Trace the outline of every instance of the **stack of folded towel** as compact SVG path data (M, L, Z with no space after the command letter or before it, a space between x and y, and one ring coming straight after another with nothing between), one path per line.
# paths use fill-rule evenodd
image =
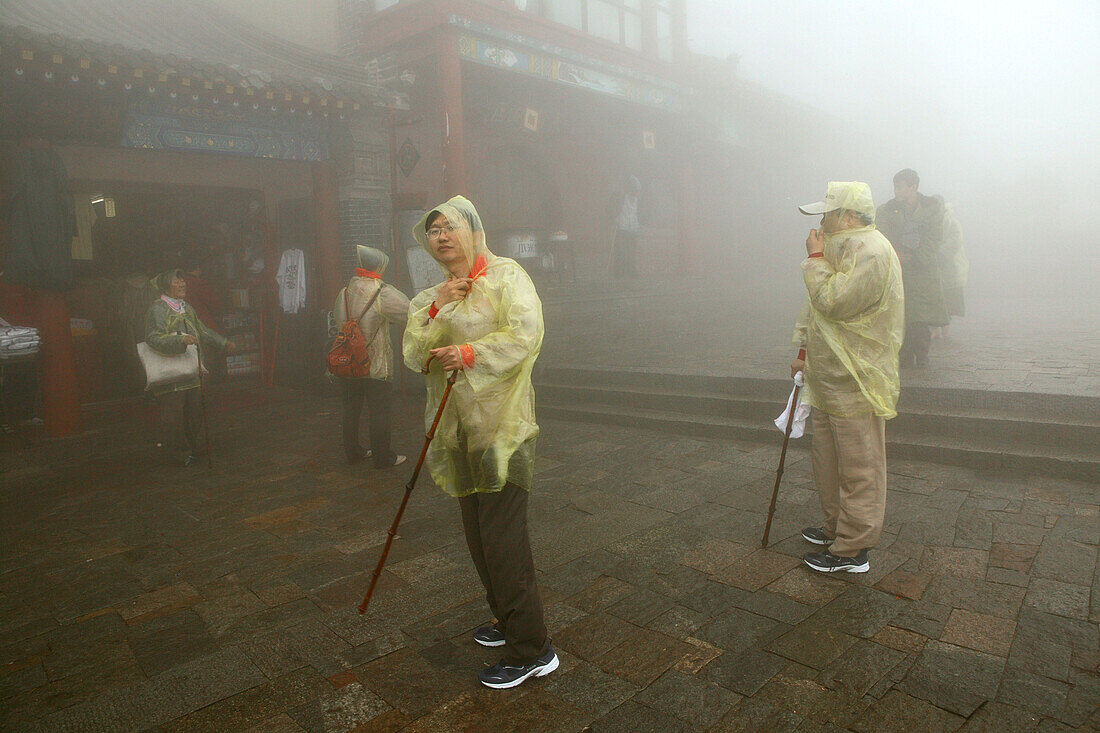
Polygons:
M38 352L40 339L38 330L30 327L15 327L6 325L0 325L0 357L7 357L31 355Z

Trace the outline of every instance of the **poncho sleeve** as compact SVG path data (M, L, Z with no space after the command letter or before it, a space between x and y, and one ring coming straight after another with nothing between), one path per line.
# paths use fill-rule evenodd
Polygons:
M802 263L803 276L808 292L810 306L832 321L844 321L849 320L871 307L881 297L888 272L883 259L872 256L860 256L864 245L860 239L852 238L839 243L834 262L829 257L807 258Z
M931 266L938 265L939 254L945 234L944 223L944 206L942 202L933 198L931 202L930 212L926 215L926 220L922 228L919 246L914 254L916 259L922 263Z
M439 289L434 287L421 292L413 298L409 305L407 323L402 342L404 362L409 369L420 371L428 360L431 349L450 344L445 343L446 331L442 323L429 317L429 312ZM454 303L446 305L444 309L454 307Z
M807 330L809 325L811 305L808 299L803 301L799 314L796 320L794 330L792 336L792 342L801 348L805 347L807 339Z
M402 322L407 318L409 309L410 301L402 292L393 287L384 287L381 292L378 299L381 312L388 322Z
M498 329L469 343L475 357L473 365L464 370L464 375L474 392L479 392L511 377L516 369L540 348L543 333L541 304L531 280L520 268L516 267L501 282L498 310Z

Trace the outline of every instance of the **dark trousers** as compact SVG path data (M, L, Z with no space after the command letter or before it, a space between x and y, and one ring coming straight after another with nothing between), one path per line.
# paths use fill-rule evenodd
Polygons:
M902 366L917 366L922 367L927 365L931 339L931 327L928 323L910 322L905 325L904 339L899 354L899 361Z
M344 407L342 424L344 448L349 460L357 460L362 449L359 443L360 422L364 401L368 404L370 425L369 430L373 464L380 469L393 465L397 455L390 449L391 437L391 388L388 382L366 378L364 379L342 379Z
M614 276L619 277L633 278L637 276L636 261L637 233L620 230L616 234L614 245Z
M504 661L509 664L528 664L544 654L549 646L541 599L537 587L527 527L528 491L509 483L498 493L477 493L459 498L465 535L470 553L485 590L489 607L505 637Z
M199 450L200 402L200 389L190 389L165 393L157 397L160 408L160 422L161 442L169 458L178 459L190 454L194 454Z

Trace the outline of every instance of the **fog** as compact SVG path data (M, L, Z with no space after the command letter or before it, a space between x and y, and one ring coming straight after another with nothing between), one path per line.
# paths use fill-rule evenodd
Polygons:
M738 55L739 77L819 110L826 127L836 126L836 138L824 137L819 162L793 173L802 183L772 210L757 213L773 221L777 236L792 237L810 228L792 205L820 199L826 180L867 180L879 205L892 197L892 175L901 168L913 168L921 175L921 193L944 195L962 224L971 262L970 295L992 295L1009 301L1038 294L1079 302L1087 311L1097 300L1092 282L1097 270L1097 172L1100 168L1100 57L1100 4L1091 1L972 3L931 0L920 3L775 1L764 3L730 3L723 0L689 0L689 43L693 51L719 56ZM744 173L774 178L776 171L763 169Z
M491 131L495 113L530 105L546 111L546 129L530 136L542 151L569 150L575 141L596 140L582 153L595 155L591 175L599 184L571 192L568 160L545 187L506 187L508 161L483 144L467 149L468 167L497 175L471 175L464 192L485 209L490 227L506 228L499 211L541 196L528 192L556 189L557 202L529 209L558 212L546 230L566 229L592 253L581 275L602 285L610 267L606 199L633 172L642 179L642 208L648 210L655 235L641 240L647 274L681 271L665 261L669 246L679 246L689 275L719 273L730 282L719 289L743 324L752 323L775 338L775 353L788 351L789 327L805 293L798 268L807 231L817 220L797 213L796 205L820 199L829 180L868 181L879 206L892 198L892 175L909 167L920 173L922 193L944 195L961 225L970 263L965 317L951 327L964 339L977 332L1011 333L1021 319L1031 319L1027 334L1058 335L1050 357L1069 362L1094 354L1100 306L1093 281L1099 268L1097 181L1100 164L1100 4L1096 0L986 3L931 0L919 3L873 2L686 0L689 50L719 59L736 57L723 83L706 87L718 65L687 59L698 66L682 77L701 88L675 90L684 114L623 105L582 90L564 111L556 109L560 89L541 83L525 88L519 77L470 63L464 95L471 122ZM414 174L396 179L395 200L423 193L432 200L457 192L445 186L440 129L447 129L427 63L392 83L413 100L414 112L399 134L417 138L423 158ZM303 22L295 0L209 0L208 4L317 51L337 52L338 2L324 1L309 22ZM621 144L644 122L659 132L648 170L630 168L650 154ZM691 181L679 181L678 154L693 168ZM648 74L654 61L622 56ZM486 202L485 190L517 194ZM670 318L669 333L681 330L686 317ZM155 50L185 55L191 50L166 46ZM1060 347L1083 343L1089 347L1071 354ZM679 190L699 199L680 206ZM613 281L611 285L628 291L633 284ZM96 35L92 24L75 35ZM733 129L730 140L714 141Z

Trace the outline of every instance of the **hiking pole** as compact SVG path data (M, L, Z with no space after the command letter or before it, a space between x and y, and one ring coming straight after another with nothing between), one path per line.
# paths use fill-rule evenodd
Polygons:
M200 405L204 430L208 463L208 468L212 470L212 452L209 427L205 402L205 383L203 377L203 361L201 347L196 343L199 365L200 399Z
M365 613L385 563L399 524L417 480L431 442L433 438L449 396L452 387L459 371L454 369L446 381L446 386L432 424L426 435L424 444L412 475L406 486L406 490L398 511L388 532L388 536L365 597L358 607L359 614ZM421 371L425 375L429 373L429 366L433 357L429 357Z
M798 377L800 373L796 373L795 386L790 401L789 411L779 463L763 536L761 542L761 548L766 549L772 521L776 507L777 499L788 446L793 425L800 391L802 386L802 381Z

